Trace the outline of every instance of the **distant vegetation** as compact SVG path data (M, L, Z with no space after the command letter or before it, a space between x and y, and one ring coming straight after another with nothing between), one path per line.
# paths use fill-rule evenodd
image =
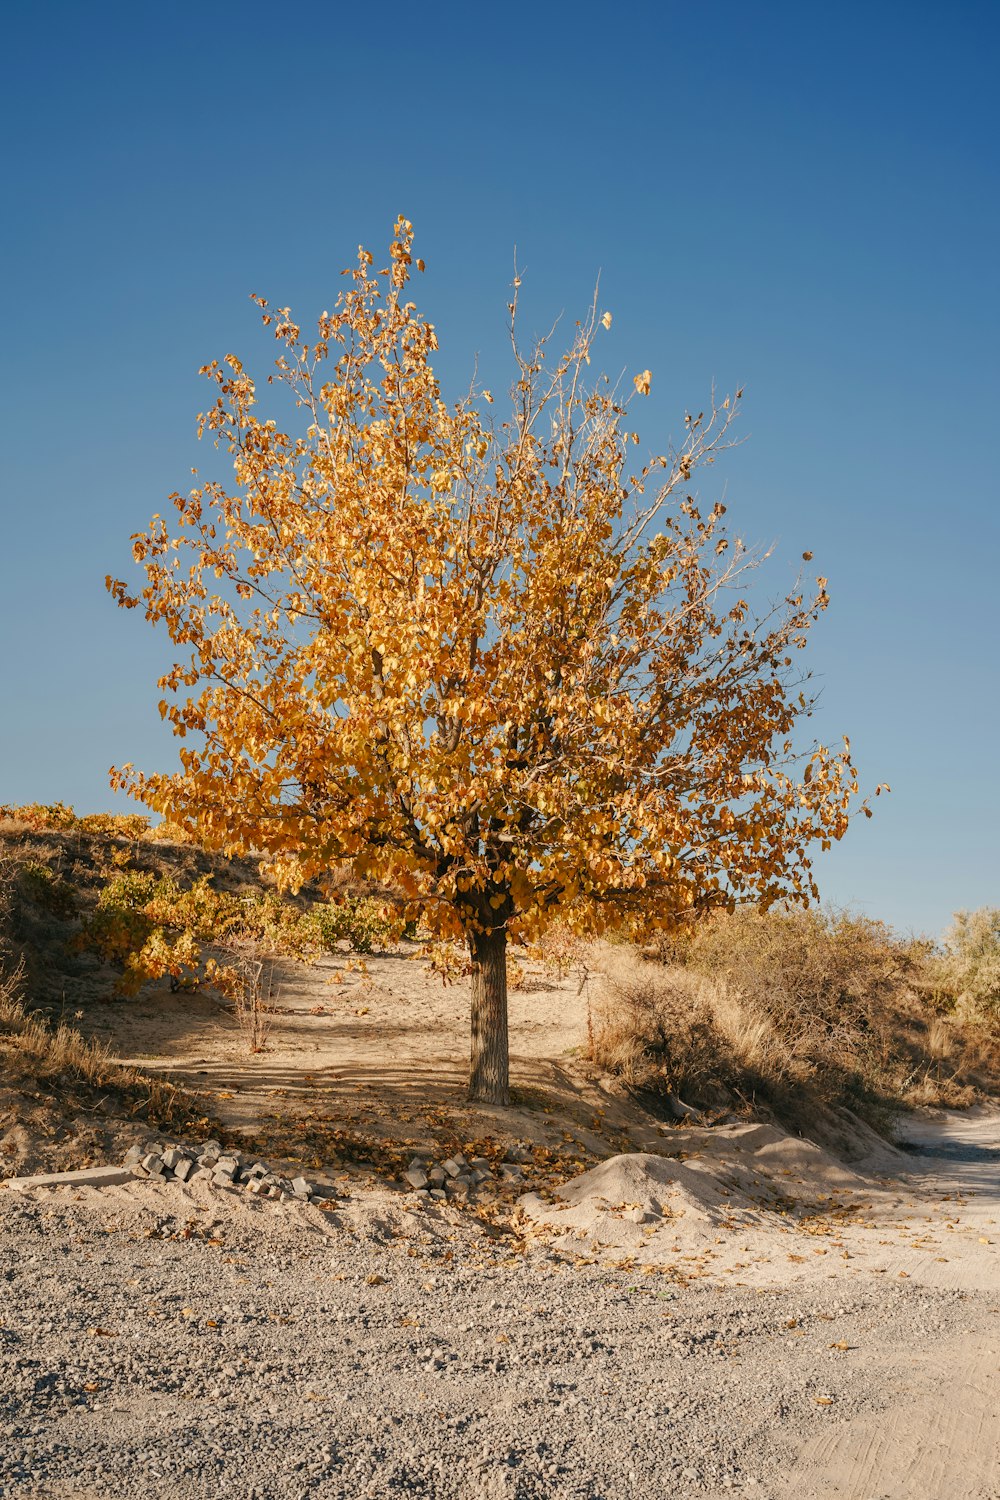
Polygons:
M883 1128L898 1108L924 1104L962 1106L1000 1087L1000 1034L988 974L996 976L998 913L981 912L959 919L944 952L929 941L903 938L881 922L839 911L744 908L708 918L685 942L662 943L645 959L632 950L611 958L604 999L593 1022L593 1059L637 1087L675 1093L691 1104L763 1106L800 1121L816 1105L847 1106Z

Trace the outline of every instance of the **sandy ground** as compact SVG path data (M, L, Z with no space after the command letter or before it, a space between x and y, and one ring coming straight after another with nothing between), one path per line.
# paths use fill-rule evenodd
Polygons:
M352 1497L396 1492L441 1498L753 1495L768 1500L1000 1500L1000 1110L909 1120L902 1150L847 1122L852 1163L768 1125L669 1126L587 1076L577 1056L586 1034L588 990L532 970L511 997L513 1110L472 1110L464 1101L468 996L463 983L444 988L409 954L368 959L365 974L346 955L310 968L277 966L269 1051L250 1057L232 1015L206 996L152 992L131 1001L92 999L86 1025L130 1059L206 1088L230 1128L252 1131L272 1116L416 1143L521 1139L535 1150L519 1209L509 1192L484 1213L419 1202L357 1163L340 1177L342 1201L333 1215L152 1182L85 1193L0 1191L0 1495L47 1500L126 1496Z

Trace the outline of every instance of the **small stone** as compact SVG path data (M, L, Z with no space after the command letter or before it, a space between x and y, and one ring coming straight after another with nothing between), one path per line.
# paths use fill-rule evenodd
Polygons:
M411 1188L418 1191L427 1187L428 1183L428 1175L420 1168L412 1167L404 1173L404 1181L409 1184Z
M428 1158L426 1156L416 1155L409 1162L408 1170L425 1170L427 1165Z
M216 1165L218 1169L230 1171L234 1174L239 1170L240 1163L238 1155L233 1154L219 1155Z
M176 1148L172 1148L163 1153L162 1160L165 1168L171 1171L175 1170L179 1162L185 1159L183 1152Z
M468 1165L473 1171L481 1171L489 1174L491 1170L491 1164L488 1158L478 1156L469 1160Z
M471 1173L471 1181L474 1186L477 1186L488 1179L491 1175L488 1169L480 1168L474 1168Z
M469 1196L471 1184L468 1178L460 1175L446 1183L446 1191L449 1197L466 1198Z
M152 1176L157 1175L162 1176L164 1167L162 1158L157 1153L148 1153L142 1160L141 1164L148 1174Z
M442 1170L450 1177L454 1178L458 1177L461 1171L461 1166L457 1160L453 1158L448 1158L441 1163Z
M445 1199L447 1195L443 1189L439 1188L431 1188L429 1192L429 1196L436 1201L440 1201Z
M522 1181L524 1177L523 1171L520 1165L504 1162L500 1168L501 1177L505 1182L517 1183Z
M432 1187L440 1188L443 1187L447 1179L447 1175L441 1166L435 1166L429 1172L428 1177Z
M194 1168L193 1162L188 1158L182 1157L175 1166L174 1171L175 1180L183 1182L189 1178Z
M312 1186L306 1178L299 1176L291 1182L291 1190L294 1195L299 1198L308 1198L312 1190Z
M144 1147L137 1145L131 1148L126 1154L123 1161L123 1166L130 1167L139 1164L146 1153Z

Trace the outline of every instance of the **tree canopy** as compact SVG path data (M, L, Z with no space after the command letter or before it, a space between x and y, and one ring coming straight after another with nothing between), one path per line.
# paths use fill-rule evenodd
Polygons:
M269 851L292 886L341 862L399 892L399 918L469 944L473 975L473 1097L504 1103L508 1096L504 951L508 939L530 939L557 916L583 933L611 926L634 933L684 922L705 908L817 896L809 850L842 837L859 787L848 747L797 746L793 732L813 703L795 656L829 597L821 576L757 618L746 595L745 577L764 557L725 533L721 503L705 510L691 492L693 472L729 445L741 392L685 419L681 440L642 460L631 414L651 386L649 370L618 386L591 374L592 353L612 320L595 301L558 355L547 338L523 348L518 336L517 278L509 308L514 377L509 411L497 418L492 394L475 384L459 402L445 401L432 367L438 337L407 295L414 269L412 225L400 218L383 270L363 248L345 290L308 338L285 310L255 298L282 348L274 375L294 396L295 422L258 414L259 388L234 354L203 368L215 395L199 426L233 457L233 483L200 482L132 541L147 580L139 592L109 577L115 599L167 628L179 658L161 680L161 711L183 742L176 774L113 770L112 781L216 848Z

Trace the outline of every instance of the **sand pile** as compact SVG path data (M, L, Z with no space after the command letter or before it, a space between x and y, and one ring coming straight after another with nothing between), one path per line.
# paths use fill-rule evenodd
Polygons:
M519 1206L531 1224L557 1234L556 1243L567 1249L585 1242L590 1248L644 1255L650 1261L714 1242L720 1230L779 1230L795 1215L827 1207L871 1191L872 1181L847 1168L827 1152L772 1125L750 1124L678 1131L670 1136L671 1154L635 1153L615 1156L557 1188L552 1202L533 1192L519 1199Z

